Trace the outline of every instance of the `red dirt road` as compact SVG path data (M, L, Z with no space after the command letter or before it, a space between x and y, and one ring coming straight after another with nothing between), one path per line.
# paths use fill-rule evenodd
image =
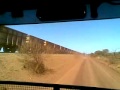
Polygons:
M60 55L53 55L49 56L49 54L47 58L45 61L45 65L49 68L53 70L53 72L49 72L44 75L38 75L27 70L23 68L24 62L24 60L22 56L21 55L11 54L0 54L0 80L4 80L21 81L35 82L50 83L65 84L74 85L87 86L98 87L107 88L120 89L120 73L119 73L112 69L106 64L100 62L100 60L94 60L94 59L87 56L81 55L64 55L66 54Z
M76 85L85 86L100 87L105 88L120 89L120 74L115 71L106 65L102 63L99 62L99 61L88 58L85 59L81 60L80 61L80 62L76 64L74 64L76 65L67 72L66 73L66 74L55 83L60 84L65 84Z

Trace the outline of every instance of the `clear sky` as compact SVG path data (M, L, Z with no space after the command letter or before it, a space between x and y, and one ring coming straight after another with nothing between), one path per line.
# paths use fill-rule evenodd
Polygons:
M120 47L120 19L110 19L106 20L98 20L84 21L66 22L52 23L38 24L20 25L12 25L6 26L17 30L40 38L46 40L60 45L82 53L89 53L93 52L97 50L108 49L111 51L113 51Z

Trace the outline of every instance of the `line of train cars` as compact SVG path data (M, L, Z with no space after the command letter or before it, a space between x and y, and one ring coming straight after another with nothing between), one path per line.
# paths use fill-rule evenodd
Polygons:
M17 51L19 52L18 46L24 44L22 43L27 43L31 40L29 39L33 39L39 41L41 41L39 42L43 44L43 46L48 46L53 50L51 51L55 51L52 53L61 54L66 54L75 53L79 53L75 51L64 47L53 43L48 41L43 40L39 38L29 35L26 34L22 32L3 26L0 26L0 51L2 47L3 48L3 52L6 53L15 53Z

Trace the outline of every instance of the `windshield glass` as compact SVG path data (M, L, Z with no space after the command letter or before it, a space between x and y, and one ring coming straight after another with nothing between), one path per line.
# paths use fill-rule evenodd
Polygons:
M120 25L120 19L110 19L106 20L84 21L69 22L51 23L42 24L16 25L12 25L0 26L0 52L0 80L20 81L37 82L47 83L62 84L74 85L87 86L99 87L108 88L115 88L120 89L120 41L119 43L120 33L119 27Z

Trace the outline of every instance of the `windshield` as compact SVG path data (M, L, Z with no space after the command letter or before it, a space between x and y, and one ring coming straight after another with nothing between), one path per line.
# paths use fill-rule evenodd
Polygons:
M120 36L120 32L119 28L120 24L120 19L109 19L107 20L84 21L69 22L51 23L42 24L16 25L11 25L1 26L0 35L0 41L1 39L0 48L0 80L21 81L36 82L45 83L64 84L71 85L90 86L94 87L111 88L120 89L120 44L119 40Z

